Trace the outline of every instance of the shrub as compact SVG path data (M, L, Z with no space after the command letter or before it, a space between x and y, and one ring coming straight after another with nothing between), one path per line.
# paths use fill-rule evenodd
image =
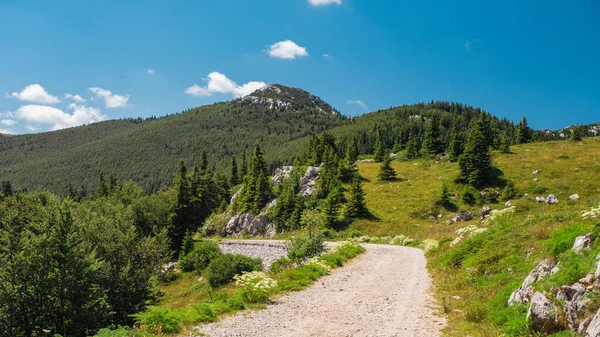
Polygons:
M311 237L307 236L298 236L290 238L288 257L294 262L298 263L309 258L316 256L324 251L324 246L323 239L322 235L318 234Z
M350 237L355 238L362 236L362 233L358 230L354 230L350 233Z
M226 284L233 280L234 276L241 274L244 272L258 271L262 270L261 260L241 255L225 254L213 260L208 265L206 277L211 287L215 288Z
M274 273L280 273L286 270L291 268L293 265L293 263L289 258L285 257L281 257L272 262L269 272Z
M216 318L215 314L210 304L204 303L201 304L194 307L196 316L195 317L195 321L198 322L211 322L215 320Z
M208 241L201 241L194 244L193 250L184 256L180 260L180 266L183 271L188 272L195 271L199 271L203 270L209 265L210 261L221 256L221 252L219 247L216 243Z
M183 320L184 322L183 312L162 307L148 306L146 311L132 315L136 322L141 328L153 333L161 334L164 333L176 333L180 331Z
M236 285L240 286L243 290L242 291L244 298L251 303L264 303L269 300L269 296L277 286L277 282L267 276L264 272L255 271L253 272L245 272L241 275L234 276Z
M462 199L464 203L471 205L475 204L477 200L478 191L472 186L470 185L465 185L465 186L462 193Z

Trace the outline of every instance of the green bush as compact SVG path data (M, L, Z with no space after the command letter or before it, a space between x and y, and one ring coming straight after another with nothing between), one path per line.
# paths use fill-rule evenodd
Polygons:
M163 307L148 306L146 311L132 315L136 322L141 328L153 333L159 334L166 333L176 333L180 331L184 318L184 313L181 311L173 310Z
M584 224L578 223L572 225L561 228L555 231L551 234L550 238L543 242L544 247L555 257L571 248L574 242L576 237L584 235L589 232L590 227Z
M311 237L307 236L301 236L291 237L290 242L288 256L292 261L298 263L309 258L319 255L320 253L324 251L324 247L323 236L318 234Z
M261 260L241 255L228 254L224 254L210 262L208 266L206 276L209 283L213 288L224 285L233 280L234 276L240 274L245 271L262 271Z
M211 322L215 320L216 316L210 304L204 303L201 304L194 307L196 315L195 317L195 321L198 322Z
M350 237L353 238L357 238L363 235L362 234L359 230L354 230L350 233Z
M285 270L290 269L293 265L293 263L289 258L285 257L281 257L272 262L269 271L272 273L280 273L284 271Z
M209 264L212 260L217 258L222 255L219 247L216 243L209 241L201 241L195 243L192 251L187 254L180 259L180 266L183 271L187 272L204 270Z
M477 189L470 185L465 185L462 194L462 201L467 204L471 205L475 204L478 199L478 195L479 193Z

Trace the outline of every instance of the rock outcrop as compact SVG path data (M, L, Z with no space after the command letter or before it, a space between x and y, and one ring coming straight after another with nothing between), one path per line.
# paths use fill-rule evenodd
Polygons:
M277 168L273 177L271 180L272 185L281 184L287 180L290 180L293 174L296 173L296 169L292 166L284 166L281 168Z
M483 207L480 213L480 220L482 220L484 219L491 214L491 210L492 211L490 207L484 206L486 207Z
M569 328L576 331L579 326L578 313L584 311L585 307L589 300L583 297L586 292L586 288L580 283L576 283L570 286L562 286L557 293L556 297L559 301L563 301L563 309Z
M520 287L512 293L508 301L508 305L520 304L525 303L530 301L533 293L533 288L532 284L537 281L549 275L551 275L555 266L551 260L547 259L539 263L530 273L525 279Z
M317 188L316 179L318 178L321 166L317 167L309 166L305 174L300 179L300 194L304 197L313 195Z
M264 236L271 237L275 235L274 230L268 228L271 226L267 218L263 215L256 215L248 213L243 213L231 217L225 226L221 229L221 236L239 237L245 234L253 236Z
M561 327L558 314L559 312L556 306L543 294L539 292L535 292L531 299L531 304L527 314L527 317L531 319L531 326L534 331L549 333L552 333L561 330Z
M472 214L468 212L465 212L456 214L452 217L452 221L455 222L460 222L469 221L473 219Z
M579 252L583 249L590 249L591 247L592 241L592 237L591 233L586 235L582 236L576 238L572 248L572 250Z

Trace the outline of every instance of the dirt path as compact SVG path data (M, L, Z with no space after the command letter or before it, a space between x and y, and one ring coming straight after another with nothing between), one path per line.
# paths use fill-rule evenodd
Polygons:
M331 275L322 278L305 291L295 292L277 299L275 304L270 305L264 310L252 312L244 312L198 328L199 335L204 334L211 337L236 336L371 336L438 336L444 320L435 316L433 299L429 294L431 281L426 270L426 260L421 250L405 247L381 245L365 245L366 252L343 267L332 271Z

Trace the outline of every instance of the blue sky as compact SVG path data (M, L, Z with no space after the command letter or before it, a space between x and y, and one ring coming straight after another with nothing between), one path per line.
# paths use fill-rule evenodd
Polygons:
M457 101L482 108L496 115L518 121L524 114L534 128L558 128L576 123L600 122L600 2L593 0L557 1L442 1L324 0L114 1L110 0L38 1L3 0L0 4L0 132L21 133L38 132L106 119L168 114L242 95L263 83L276 83L303 88L319 96L348 116L399 105L434 100Z

